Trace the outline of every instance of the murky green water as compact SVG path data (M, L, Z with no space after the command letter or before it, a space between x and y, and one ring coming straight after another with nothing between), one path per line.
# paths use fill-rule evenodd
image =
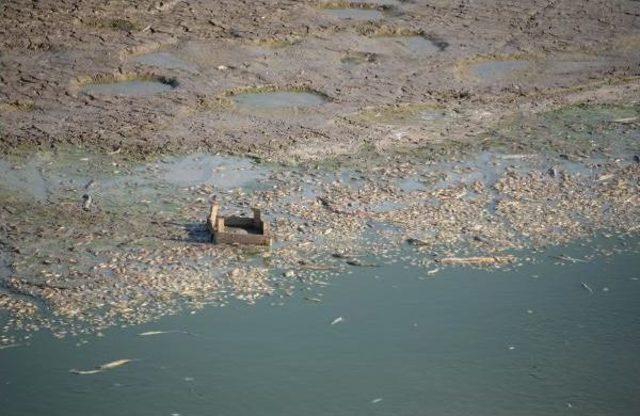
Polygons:
M3 415L133 414L138 415L301 415L407 415L426 414L449 415L636 415L640 409L638 392L640 340L640 256L632 252L561 265L549 256L562 253L581 259L593 249L575 246L534 255L537 261L510 271L485 271L466 268L448 269L430 276L403 261L379 268L351 268L352 273L336 277L327 287L299 288L291 298L267 298L256 305L233 304L224 308L208 308L198 313L170 317L142 327L108 330L103 337L58 340L39 332L28 345L0 351L0 407ZM71 368L86 369L121 358L136 359L131 364L101 373L81 376L68 373ZM612 239L598 242L612 252L624 242ZM138 333L154 330L189 331L140 337ZM322 303L308 302L304 297L321 299ZM339 316L344 321L330 325Z

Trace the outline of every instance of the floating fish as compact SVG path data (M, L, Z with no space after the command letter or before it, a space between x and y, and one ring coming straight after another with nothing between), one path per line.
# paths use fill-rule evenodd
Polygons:
M150 331L139 333L138 336L152 336L157 335L174 333L180 331L173 331L175 330L168 331L164 331L159 330L155 331Z
M581 282L582 287L584 288L592 294L594 293L592 289L584 282Z
M81 375L87 375L99 373L103 371L103 370L98 369L90 370L83 370L71 369L70 372L74 374Z
M103 364L94 369L90 370L83 370L71 369L70 372L74 374L81 375L87 375L96 374L108 370L120 367L125 365L133 361L132 359L122 359Z
M201 337L198 335L187 331L181 330L169 330L165 331L161 330L156 330L152 331L148 331L144 332L138 334L138 336L151 336L167 334L174 334L176 333L188 335L195 337Z
M555 258L560 260L572 262L572 263L581 262L586 263L587 261L583 259L574 258L563 254L556 256L552 256L552 258Z
M380 403L383 399L381 398L376 398L372 400L371 403L374 404Z
M331 325L335 325L344 321L344 318L341 316L335 319L331 322Z
M116 368L127 364L133 361L132 359L121 359L115 361L104 364L99 367L99 369L104 370Z

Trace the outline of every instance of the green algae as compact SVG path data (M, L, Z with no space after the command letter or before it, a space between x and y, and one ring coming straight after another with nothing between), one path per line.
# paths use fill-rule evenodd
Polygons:
M640 134L640 127L634 119L640 117L640 105L600 105L580 104L534 115L516 116L503 122L487 133L483 141L485 146L494 149L502 149L507 151L544 152L551 152L552 154L582 157L614 156L626 158L630 152L637 150L637 145Z

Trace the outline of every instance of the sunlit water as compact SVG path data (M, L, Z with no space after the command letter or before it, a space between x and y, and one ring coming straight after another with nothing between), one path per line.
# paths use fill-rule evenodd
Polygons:
M287 108L289 109L315 107L319 106L325 103L326 99L320 95L310 92L282 91L277 91L273 92L241 93L234 97L234 101L239 108L253 110L274 110Z
M640 352L640 256L632 252L562 265L550 256L562 253L581 259L593 249L573 247L533 255L536 261L510 271L487 271L464 268L445 269L431 276L403 261L378 268L354 268L325 287L297 291L291 298L268 298L254 306L236 304L168 318L140 327L108 330L103 337L57 340L44 333L37 334L28 345L0 351L0 406L3 415L272 415L559 415L635 415L639 412ZM86 369L121 358L136 359L129 365L92 375L69 374L71 368ZM136 334L153 330L189 331L141 337ZM601 244L620 248L620 242L612 238ZM304 297L321 299L322 303L308 302ZM339 316L344 321L330 325Z

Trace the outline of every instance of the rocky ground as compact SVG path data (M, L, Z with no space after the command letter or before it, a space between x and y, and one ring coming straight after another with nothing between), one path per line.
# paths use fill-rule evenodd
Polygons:
M522 260L524 250L605 233L637 235L640 210L640 10L638 1L388 1L375 2L241 1L96 2L80 1L5 2L0 7L0 152L0 202L0 276L4 279L0 308L12 312L4 330L50 328L58 335L100 330L114 324L144 322L167 313L235 298L252 302L267 294L279 299L300 287L313 288L353 267L370 267L403 255L432 273L453 257L478 256ZM203 223L211 196L215 195L229 213L261 205L273 225L276 241L271 250L212 246ZM314 105L296 108L272 106L268 93L309 93ZM334 13L340 9L369 12L367 19L344 19ZM268 97L260 104L246 105L246 97ZM91 196L91 205L83 207L83 195ZM134 88L154 88L144 95Z

